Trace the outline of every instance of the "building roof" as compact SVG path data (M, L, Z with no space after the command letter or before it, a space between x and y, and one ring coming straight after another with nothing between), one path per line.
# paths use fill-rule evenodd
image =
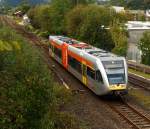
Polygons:
M149 17L150 17L150 9L148 10L146 10L146 16Z
M112 7L117 13L121 12L125 12L125 11L124 7L118 6L112 6Z
M124 25L126 25L128 30L137 29L138 29L141 30L139 29L144 30L150 30L150 22L148 21L145 22L141 21L127 21L129 22Z

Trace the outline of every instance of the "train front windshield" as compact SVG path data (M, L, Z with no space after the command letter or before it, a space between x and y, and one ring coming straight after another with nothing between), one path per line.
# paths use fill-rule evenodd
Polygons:
M108 79L110 85L117 84L124 84L125 82L125 74L124 65L123 61L104 61L102 62L106 71Z
M108 80L110 84L124 84L125 82L125 78L124 74L107 74Z

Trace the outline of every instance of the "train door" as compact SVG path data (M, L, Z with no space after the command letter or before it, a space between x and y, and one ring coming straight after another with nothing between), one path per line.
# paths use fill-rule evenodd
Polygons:
M67 69L68 65L68 44L66 44L64 43L62 47L62 62L63 66Z
M83 84L87 85L87 67L85 62L82 62L82 80Z

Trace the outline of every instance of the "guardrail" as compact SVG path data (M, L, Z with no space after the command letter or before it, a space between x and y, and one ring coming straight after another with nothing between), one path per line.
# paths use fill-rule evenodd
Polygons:
M128 61L128 67L135 70L140 71L147 74L150 74L150 66L145 65L132 62Z

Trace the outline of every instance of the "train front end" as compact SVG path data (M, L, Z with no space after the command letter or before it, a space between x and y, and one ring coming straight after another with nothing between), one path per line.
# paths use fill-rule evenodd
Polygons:
M105 85L110 93L119 94L127 94L127 90L128 78L127 66L125 58L121 57L119 59L119 57L115 59L104 60L102 61L103 67L104 67L106 76L105 77Z

